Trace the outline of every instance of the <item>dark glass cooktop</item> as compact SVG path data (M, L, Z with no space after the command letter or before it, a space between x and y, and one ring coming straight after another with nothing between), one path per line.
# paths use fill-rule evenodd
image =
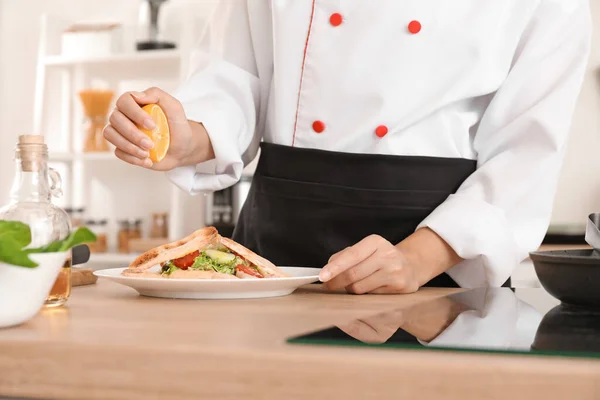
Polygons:
M591 310L562 305L542 289L485 288L476 289L399 309L372 315L343 324L289 339L290 343L321 345L364 346L391 348L513 353L524 354L600 358L600 310Z

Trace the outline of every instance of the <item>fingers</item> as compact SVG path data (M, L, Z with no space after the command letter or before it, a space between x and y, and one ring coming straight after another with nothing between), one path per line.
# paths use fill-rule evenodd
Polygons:
M420 285L418 277L419 264L408 262L405 256L399 248L380 236L371 235L358 243L333 255L321 272L319 278L327 289L334 290L344 287L347 292L356 294L373 293L412 293L417 291Z
M408 274L404 268L398 268L393 271L386 271L385 269L381 269L364 279L351 284L346 287L346 292L354 294L363 294L367 293L378 294L397 294L414 293L419 289L419 285L414 280L409 278Z
M328 263L329 263L334 259L341 253L344 251L348 250L351 247L347 247L344 249L339 251L334 254L328 259Z
M112 126L113 125L108 125L104 130L104 136L106 140L125 153L143 160L149 157L149 152L140 148L132 143L123 136L118 133Z
M150 100L158 100L154 97L141 92L129 92L120 96L116 103L116 109L134 124L145 128L151 130L155 128L155 124L151 117L139 106L156 102ZM144 103L144 101L148 101L148 103Z
M118 110L114 110L109 119L110 124L117 134L121 136L129 142L137 146L141 150L150 150L153 146L152 141L142 132L136 126L128 117ZM130 152L123 148L120 149L132 155L137 155L133 152ZM119 147L115 142L115 146ZM141 112L147 115L144 111ZM109 138L106 139L110 141Z
M389 275L383 270L379 269L374 273L363 279L355 282L351 284L346 287L346 291L349 293L361 295L360 294L372 293L376 290L386 285L389 281Z
M353 283L360 281L366 278L377 270L378 266L373 257L370 257L365 260L344 271L330 280L325 284L328 290L335 290L347 287Z
M149 158L141 159L126 153L123 151L117 148L115 152L116 157L130 164L138 166L145 168L152 168L153 164Z
M160 105L170 123L180 123L184 122L187 123L187 117L180 102L175 98L167 93L156 87L152 87L143 92L145 96L141 98L145 100L148 98L152 99L152 102Z
M381 245L389 243L386 240L379 236L375 235L371 235L362 240L358 243L332 256L328 264L324 267L319 276L322 282L327 282L343 272L347 270L371 256L377 249Z
M131 164L147 168L153 168L153 162L148 159L150 150L154 147L152 140L145 134L143 130L154 130L156 125L151 116L140 107L149 104L159 104L166 115L171 127L173 121L182 120L187 128L189 128L183 107L177 100L160 89L154 87L141 92L129 92L120 96L116 104L116 108L110 115L109 124L104 130L104 137L117 148L115 154L118 158Z
M133 98L136 103L142 106L149 104L154 104L158 103L160 98L160 94L164 92L159 89L155 87L153 87L141 92L133 91L129 93Z

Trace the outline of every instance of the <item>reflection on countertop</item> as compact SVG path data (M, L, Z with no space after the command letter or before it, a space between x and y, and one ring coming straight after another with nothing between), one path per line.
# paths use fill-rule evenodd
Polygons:
M560 305L542 289L478 288L407 307L357 319L334 327L291 339L291 343L350 345L362 345L405 348L465 350L471 351L514 352L541 355L568 355L580 357L600 358L600 310L589 309Z

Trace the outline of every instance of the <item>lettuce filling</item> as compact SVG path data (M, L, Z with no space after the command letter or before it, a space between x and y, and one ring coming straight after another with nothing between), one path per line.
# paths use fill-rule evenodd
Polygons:
M214 271L220 273L232 275L236 274L236 266L241 264L256 269L255 267L246 260L236 255L231 261L227 261L226 259L217 257L218 258L212 257L205 251L201 251L199 256L196 257L193 264L187 269L202 271ZM163 264L161 270L162 275L168 276L178 269L180 269L171 261L170 261ZM227 254L232 254L229 250Z
M196 270L210 271L211 270L220 273L234 275L236 267L242 260L236 256L231 262L225 263L227 262L218 261L208 256L205 251L202 251L199 256L195 258L194 264L189 268Z

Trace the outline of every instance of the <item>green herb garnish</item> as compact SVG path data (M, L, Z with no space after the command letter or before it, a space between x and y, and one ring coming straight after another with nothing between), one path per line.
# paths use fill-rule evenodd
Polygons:
M31 260L28 255L30 254L62 252L66 251L80 244L95 242L97 237L88 229L84 227L79 228L64 239L55 241L45 246L38 248L25 249L25 247L31 243L31 232L29 226L19 221L10 221L0 220L0 262L8 264L30 268L38 267L38 264Z

